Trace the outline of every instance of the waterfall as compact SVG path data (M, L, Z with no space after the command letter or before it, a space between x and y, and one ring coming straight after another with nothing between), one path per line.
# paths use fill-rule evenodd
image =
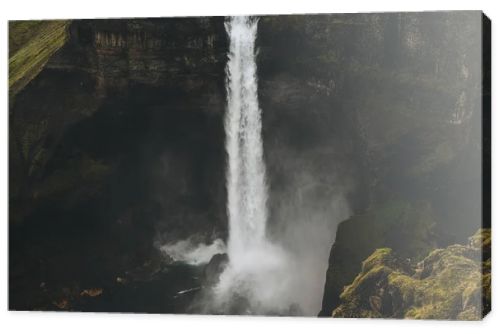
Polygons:
M258 104L255 53L255 43L258 20L247 17L233 17L226 24L226 29L230 39L229 59L226 67L227 111L225 120L226 142L226 148L228 156L227 179L227 207L229 222L228 254L231 260L235 260L249 249L262 246L265 241L265 235L267 216L267 209L266 205L267 197L265 167L263 157L263 146L261 134L261 111Z
M257 89L257 74L255 44L258 20L254 18L239 16L226 20L225 27L230 40L229 57L226 69L227 108L225 119L226 147L228 158L226 175L227 193L227 210L229 221L229 235L227 249L229 264L221 276L219 285L215 288L219 297L225 302L235 295L242 297L252 306L261 308L272 303L274 294L279 292L276 285L284 283L285 278L279 277L286 259L280 248L269 241L266 235L266 225L268 217L266 175L263 154L261 111L259 107Z
M227 155L226 178L229 233L226 248L229 261L220 275L218 283L207 290L207 299L203 301L204 312L221 314L245 314L316 315L321 307L325 272L336 222L346 219L349 215L341 188L328 201L328 212L317 211L314 205L303 205L295 200L296 194L282 193L290 204L280 208L282 213L273 224L273 234L267 234L268 218L266 172L262 134L262 114L258 99L258 83L255 42L257 35L258 19L253 17L232 17L225 20L225 27L230 41L226 69L227 107L224 122ZM304 189L304 183L299 179L292 186L298 194ZM316 177L305 171L300 174L303 179L316 181ZM319 197L312 194L307 203L311 203ZM292 153L287 159L294 159Z

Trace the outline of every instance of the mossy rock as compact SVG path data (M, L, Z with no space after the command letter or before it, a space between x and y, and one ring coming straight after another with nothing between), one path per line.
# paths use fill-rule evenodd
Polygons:
M362 261L379 248L388 247L394 250L404 259L412 258L416 261L420 260L431 250L437 248L437 237L434 231L435 223L431 206L426 202L413 203L400 200L393 200L377 207L362 215L356 215L341 223L337 230L336 239L331 251L325 286L325 290L322 309L320 316L328 316L340 304L340 297L345 285L350 284L359 272Z
M471 247L478 248L482 248L486 250L492 249L491 248L491 229L479 229L474 235L469 238L469 242L471 246Z
M13 21L9 22L9 95L12 97L16 94L41 71L51 56L65 44L68 36L67 30L69 21L65 20L52 20L50 21Z
M345 287L340 297L341 302L331 315L335 317L372 317L395 318L479 320L489 311L491 288L491 272L484 269L490 259L481 262L482 247L483 243L473 242L479 239L484 240L488 239L489 230L479 230L480 239L477 233L472 237L469 245L453 245L443 249L437 249L432 252L414 267L408 266L406 261L400 257L391 249L386 248L378 249L363 262L361 270L351 284ZM488 247L487 240L484 244Z

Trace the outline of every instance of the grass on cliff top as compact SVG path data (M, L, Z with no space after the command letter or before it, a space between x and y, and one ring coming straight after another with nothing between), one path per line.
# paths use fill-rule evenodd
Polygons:
M67 28L69 21L65 20L58 20L54 21L9 21L9 95L12 96L18 92L39 73L52 55L63 46L67 38Z

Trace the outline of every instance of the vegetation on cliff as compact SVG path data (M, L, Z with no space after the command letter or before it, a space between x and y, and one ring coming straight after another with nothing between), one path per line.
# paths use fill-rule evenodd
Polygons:
M217 233L225 228L224 139L222 116L225 100L224 75L227 47L223 18L184 18L180 19L74 20L70 30L66 21L22 21L9 23L10 111L9 123L10 307L15 309L56 308L77 309L74 300L108 298L117 285L121 287L124 274L154 257L153 238L179 238L195 232ZM463 240L479 227L481 178L480 88L478 12L375 14L262 17L259 26L259 95L263 111L263 132L270 187L269 204L272 214L290 226L292 221L308 221L306 232L315 231L325 239L325 260L316 252L313 259L324 268L338 211L331 201L343 193L354 215L339 226L330 258L322 314L327 316L344 304L346 314L423 318L432 311L419 306L401 313L385 311L385 294L368 296L368 304L354 301L360 289L353 286L341 301L345 286L353 285L362 262L379 249L366 265L368 271L357 283L370 290L385 275L406 294L413 295L423 280L414 264L424 259L433 250ZM491 260L484 260L484 295L488 295ZM477 316L477 310L456 313L462 318ZM104 291L95 297L85 291L96 287ZM57 295L72 285L78 286L74 293ZM325 221L331 229L316 229L316 223ZM148 289L153 297L164 286ZM146 311L137 304L124 309ZM471 243L484 242L477 234ZM422 304L430 297L421 291ZM471 263L459 257L465 268ZM453 258L436 251L435 256ZM93 304L80 309L97 309Z
M344 286L351 284L358 274L362 261L379 248L391 248L400 258L420 261L435 248L444 248L452 244L461 243L481 226L481 119L480 90L475 87L480 81L480 13L458 13L450 21L437 12L428 16L405 14L400 16L382 15L376 21L370 21L370 17L359 18L361 24L348 30L358 31L364 43L352 43L352 56L340 53L347 76L337 75L336 87L343 110L353 115L360 164L365 181L362 185L366 196L364 206L354 207L354 216L339 224L330 256L321 316L329 316L340 304ZM436 45L447 45L441 52L436 52ZM334 33L337 37L342 26Z
M9 190L9 284L11 309L94 309L118 310L180 312L186 309L172 306L172 294L194 287L184 279L176 287L176 268L165 281L138 283L130 274L147 263L162 257L155 244L201 231L217 232L220 226L225 226L224 185L224 151L222 114L224 99L224 72L220 65L225 58L223 19L183 18L179 19L86 20L58 21L10 21ZM147 295L163 291L168 294L159 299ZM149 272L142 275L154 279L156 274ZM88 289L102 289L101 295ZM131 302L117 299L117 294Z
M338 225L336 240L332 248L326 277L325 292L321 316L328 316L340 303L339 297L345 285L349 284L358 275L360 263L378 248L389 247L394 249L405 258L421 258L439 244L434 231L436 225L432 208L428 202L413 203L400 200L393 200L371 210L364 214L356 215Z
M431 252L421 262L403 258L396 252L389 248L379 248L363 262L361 271L351 283L345 287L340 297L341 303L332 313L332 317L367 317L429 319L446 319L477 320L489 312L491 299L491 260L490 256L491 234L490 229L482 229L469 239L469 245L455 244L443 249L437 249Z
M64 20L55 20L53 21L15 21L9 22L9 92L12 97L17 93L39 73L52 55L63 46L67 38L67 28L70 21Z

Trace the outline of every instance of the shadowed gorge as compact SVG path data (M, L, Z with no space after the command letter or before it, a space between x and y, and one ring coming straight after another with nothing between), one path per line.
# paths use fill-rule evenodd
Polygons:
M483 141L488 70L481 67L489 55L488 23L480 11L451 12L297 15L224 18L212 17L9 22L9 308L15 310L48 310L289 315L313 316L430 318L434 305L429 300L439 300L438 318L478 319L488 312L489 292L476 290L488 276L489 244L481 251L477 233L489 234L490 222L483 206L489 195L482 192L487 154ZM463 281L456 283L469 292L459 299L457 291L441 291L440 280L450 273L462 270ZM227 288L222 299L215 298L223 285Z

